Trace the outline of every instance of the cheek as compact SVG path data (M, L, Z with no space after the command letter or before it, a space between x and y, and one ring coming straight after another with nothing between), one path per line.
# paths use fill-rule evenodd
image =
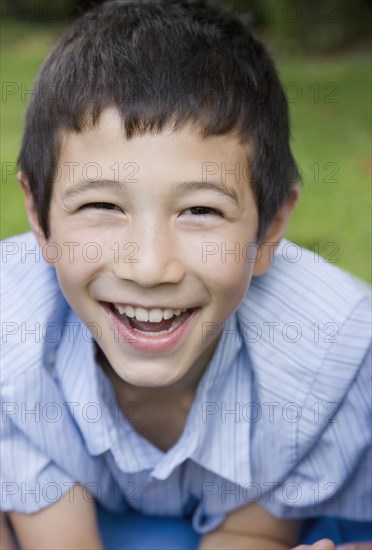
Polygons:
M224 225L216 228L210 232L190 234L185 240L181 239L179 244L185 249L181 252L187 256L192 250L193 261L200 262L204 264L208 263L216 267L220 264L222 269L226 264L242 264L253 265L258 250L254 235L254 224L244 221L228 226Z
M85 262L75 263L65 263L56 265L56 274L60 288L66 300L74 312L86 323L94 322L94 311L92 308L92 301L89 292L89 281L93 278L91 269L87 269L87 265Z
M58 249L59 253L59 257L55 264L57 272L62 280L67 281L70 277L77 282L81 279L86 278L101 262L104 257L107 247L101 237L100 233L96 231L93 236L89 229L78 231L70 223L58 223L58 216L53 221L53 229L50 240Z
M56 265L56 273L59 285L66 299L70 302L71 298L81 298L84 285L84 274L79 265L79 268L75 263L67 265L65 264L60 264Z
M67 300L71 303L71 298L80 302L83 297L90 280L92 279L99 268L102 256L101 247L92 242L80 242L77 240L69 239L69 235L65 235L65 238L54 242L58 248L60 257L53 264L56 271L56 275L61 289ZM51 237L56 239L56 233Z
M251 244L243 243L237 241L228 243L224 241L220 242L206 242L202 244L201 265L201 269L207 274L211 275L212 280L214 280L218 286L233 286L250 279L254 267L255 249Z
M245 294L249 286L253 271L253 264L242 259L235 258L232 256L227 256L225 261L221 261L221 257L218 258L214 257L207 262L203 264L203 271L201 274L202 279L212 295L218 296L223 304L229 303L229 309L237 307Z
M102 227L91 223L78 223L73 220L63 220L58 222L58 216L56 216L53 226L53 231L51 234L51 239L56 245L60 251L60 257L61 270L68 272L72 265L76 277L87 277L95 271L103 266L109 266L114 262L118 261L118 251L122 245L126 242L121 236L117 226Z

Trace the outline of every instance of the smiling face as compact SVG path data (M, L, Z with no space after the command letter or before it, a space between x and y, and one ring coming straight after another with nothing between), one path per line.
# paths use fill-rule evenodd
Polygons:
M203 138L191 126L174 133L169 130L156 135L146 135L126 140L123 136L120 117L115 110L105 110L94 128L79 133L64 133L62 141L58 177L54 184L50 210L50 241L58 244L61 255L53 262L50 246L47 260L54 264L61 289L71 307L86 324L94 323L92 332L112 368L121 379L134 386L159 387L185 383L197 373L203 372L216 346L223 324L239 305L249 286L254 269L255 242L258 225L258 214L247 178L245 152L231 136ZM45 243L38 228L31 202L26 196L30 221L42 247Z

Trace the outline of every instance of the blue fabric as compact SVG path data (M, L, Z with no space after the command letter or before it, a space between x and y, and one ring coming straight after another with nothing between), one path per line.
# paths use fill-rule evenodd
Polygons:
M215 529L229 512L255 500L278 518L332 516L358 520L371 520L371 430L370 305L369 299L349 275L287 240L281 244L267 273L254 278L238 309L226 320L215 352L201 379L181 437L166 453L159 450L134 429L135 416L125 416L116 402L113 387L96 360L94 337L67 304L58 285L54 269L44 262L31 233L4 240L2 283L3 330L1 395L3 401L1 454L1 508L31 514L54 503L77 482L83 484L106 508L122 513L132 509L145 515L192 516L192 526L199 534ZM103 322L99 327L106 338L112 338L112 331ZM91 322L93 335L100 335L96 325ZM288 253L296 248L296 262Z
M99 504L97 508L100 532L106 550L196 550L200 537L193 529L190 520L183 518L167 518L143 515L135 512L131 512L125 515L112 513L106 510ZM322 538L329 538L336 544L361 541L372 540L372 523L341 520L334 518L313 518L304 521L301 538L301 544L311 544Z
M307 544L311 544L322 538L329 538L336 544L351 542L366 541L372 541L372 522L360 522L345 520L339 520L335 518L312 518L305 521L303 527L301 541Z
M196 550L201 537L193 529L190 521L184 518L163 518L147 516L134 512L123 515L110 512L98 504L97 509L99 529L105 550ZM311 544L322 538L329 538L336 544L372 540L372 522L359 522L329 518L313 518L304 521L301 537L301 544ZM14 538L17 550L21 550L15 538Z
M151 516L145 516L136 512L132 512L127 514L116 514L105 510L102 506L98 505L98 519L101 536L106 550L193 550L197 548L200 537L192 527L191 521L184 518L167 518Z

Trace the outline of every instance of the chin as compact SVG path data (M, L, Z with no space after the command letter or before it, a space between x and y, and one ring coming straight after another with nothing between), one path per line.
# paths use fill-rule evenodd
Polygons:
M114 369L119 377L125 382L134 386L153 388L160 388L170 386L182 379L184 373L171 373L164 368L160 368L150 364L141 366L133 364L130 372L123 371L123 369Z

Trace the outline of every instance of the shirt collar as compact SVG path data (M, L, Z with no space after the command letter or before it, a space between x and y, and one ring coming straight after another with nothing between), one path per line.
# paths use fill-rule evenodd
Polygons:
M250 422L241 421L244 406L249 403L250 374L249 361L242 344L242 338L236 312L225 323L217 346L211 361L200 382L182 434L175 446L169 450L164 460L159 463L152 473L153 478L164 479L169 476L174 469L187 459L191 459L201 467L221 477L235 482L238 478L242 483L247 483L251 480L249 461ZM242 454L241 449L247 449Z
M83 322L70 310L67 325L69 330L65 329L56 358L56 370L62 392L69 399L67 403L70 408L70 413L78 427L88 450L91 455L97 455L111 451L117 465L123 472L130 473L153 469L156 465L166 454L158 449L136 432L119 408L111 382L100 367L96 359L96 344Z
M226 449L226 441L233 439L248 449L249 443L249 425L236 422L236 415L229 412L240 406L239 400L246 403L247 397L239 394L248 386L241 380L248 375L237 371L239 364L238 359L242 346L242 340L236 314L232 315L225 324L212 359L198 386L194 402L189 412L183 432L175 445L164 453L140 436L128 422L123 422L123 415L119 412L111 383L96 362L94 342L82 321L71 311L68 320L70 330L65 332L56 357L56 369L63 393L70 398L68 402L74 419L80 430L90 454L97 455L111 450L120 469L128 473L137 472L147 469L152 470L152 476L162 480L168 477L174 469L186 460L191 459L208 470L228 479L234 479L237 463L232 463ZM71 327L76 328L71 339ZM245 470L247 462L244 452Z
M61 389L68 401L66 402L70 409L70 415L77 425L91 455L98 455L108 450L111 445L111 436L113 429L113 424L111 418L108 381L96 364L95 355L95 347L93 338L84 324L71 309L55 360L55 367Z

